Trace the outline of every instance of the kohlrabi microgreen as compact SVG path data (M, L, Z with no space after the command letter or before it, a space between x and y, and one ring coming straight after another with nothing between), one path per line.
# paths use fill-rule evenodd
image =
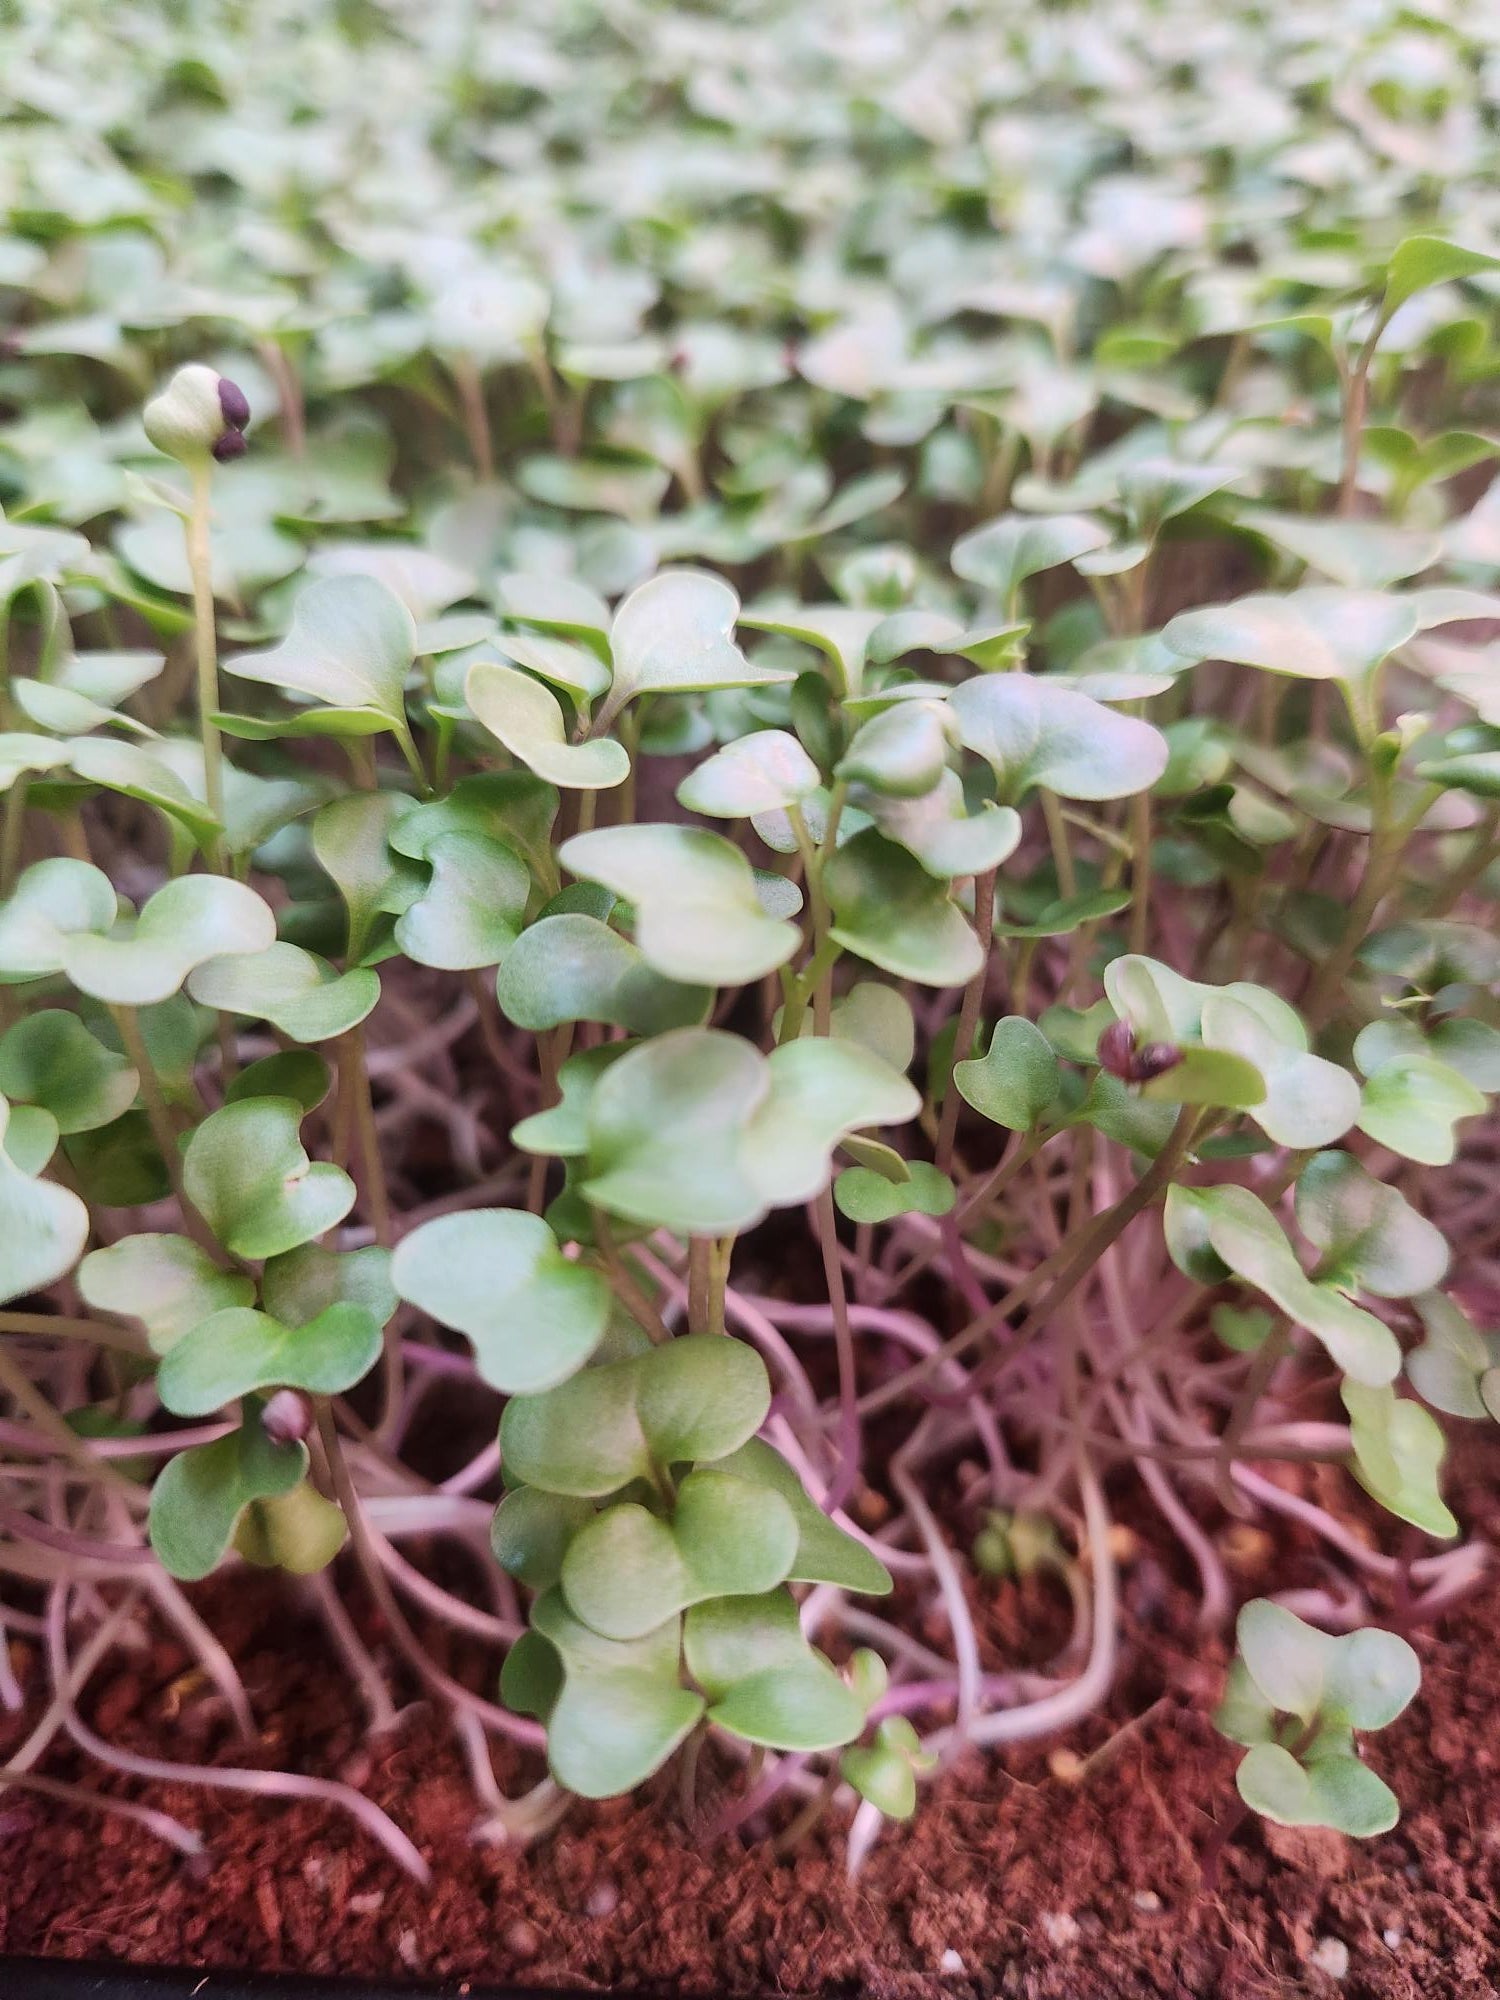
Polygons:
M0 1614L43 1629L61 1717L87 1664L164 1617L245 1729L264 1719L176 1586L240 1561L309 1577L351 1704L384 1724L415 1694L452 1720L507 1839L676 1767L675 1794L703 1841L756 1813L851 1821L850 1865L964 1748L1051 1734L1129 1697L1115 1523L1141 1479L1208 1624L1237 1609L1218 1529L1253 1514L1272 1550L1220 1711L1245 1804L1280 1822L1377 1833L1398 1807L1354 1749L1416 1693L1416 1654L1378 1619L1428 1617L1482 1559L1444 1460L1449 1429L1500 1421L1500 1344L1483 1281L1500 1050L1500 512L1492 33L1457 9L1363 8L1328 36L1290 10L1121 2L1093 43L1047 11L870 4L847 35L816 7L534 9L518 38L453 0L389 17L183 19L128 1L17 29L14 112L0 127L0 1439L6 1508ZM982 1603L1043 1573L1072 1596L1075 1634L1051 1659L990 1673ZM412 1873L427 1865L384 1812L335 1792ZM537 1760L498 1804L486 1735ZM378 1654L343 1608L351 1589L379 1614ZM1256 82L1225 131L1225 78Z

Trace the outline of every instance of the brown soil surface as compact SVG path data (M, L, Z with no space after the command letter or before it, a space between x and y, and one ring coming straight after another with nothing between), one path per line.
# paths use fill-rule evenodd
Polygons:
M1125 1571L1127 1663L1110 1708L1071 1740L1086 1753L1124 1722L1144 1716L1078 1784L1054 1776L1046 1743L959 1764L925 1795L915 1822L886 1836L853 1886L844 1879L840 1838L817 1834L790 1860L776 1860L765 1842L711 1849L681 1822L671 1776L635 1800L576 1810L549 1839L526 1851L472 1841L475 1806L454 1736L425 1704L408 1709L393 1737L364 1740L351 1696L310 1630L304 1647L275 1583L238 1573L205 1588L199 1599L237 1655L264 1732L250 1753L228 1741L214 1702L183 1695L184 1653L169 1643L102 1669L84 1700L87 1714L112 1741L161 1756L267 1764L343 1777L367 1790L416 1839L435 1872L428 1892L401 1876L343 1814L174 1786L133 1786L59 1750L47 1770L174 1811L208 1838L213 1866L202 1880L136 1826L11 1791L0 1802L0 1951L208 1966L623 1988L664 1994L797 1995L885 2000L1000 1994L1030 2000L1258 2000L1300 1992L1365 2000L1490 2000L1500 1989L1500 1589L1493 1585L1414 1638L1425 1659L1423 1692L1405 1718L1366 1748L1404 1800L1395 1832L1368 1844L1245 1824L1223 1854L1212 1891L1203 1889L1199 1859L1233 1803L1233 1753L1206 1721L1226 1657L1223 1638L1199 1636L1175 1562L1145 1544ZM1056 1646L1066 1620L1043 1586L985 1585L981 1607L989 1662L1018 1664ZM1451 1486L1462 1519L1500 1533L1497 1451L1467 1442L1462 1475ZM1317 1581L1316 1552L1297 1544L1277 1552L1278 1578ZM448 1663L481 1687L483 1662L456 1651ZM520 1758L500 1778L513 1791L530 1775Z

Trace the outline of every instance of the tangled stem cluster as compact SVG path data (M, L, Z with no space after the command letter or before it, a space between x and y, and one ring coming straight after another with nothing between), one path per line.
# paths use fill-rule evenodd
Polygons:
M375 8L361 27L276 6L166 27L153 9L38 9L1 146L0 282L17 300L0 423L0 1703L28 1724L0 1780L125 1815L197 1860L187 1824L38 1770L64 1736L118 1773L339 1804L415 1876L428 1866L407 1835L347 1783L130 1752L87 1721L91 1677L149 1622L179 1635L245 1740L258 1718L188 1585L237 1562L297 1578L375 1732L418 1690L453 1720L489 1832L522 1840L673 1765L687 1809L717 1839L781 1804L784 1840L835 1811L853 1865L958 1751L1056 1735L1103 1708L1123 1664L1117 1511L1146 1503L1236 1657L1219 1713L1245 1804L1281 1822L1380 1832L1398 1803L1358 1750L1414 1696L1417 1658L1377 1610L1430 1620L1486 1566L1441 1489L1447 1425L1500 1418L1490 1093L1500 1085L1500 685L1494 459L1493 51L1478 26L1375 7L1359 23L1120 0L1077 37L963 8L747 8L723 19L583 1L503 38L463 7ZM988 1579L1044 1571L1067 1593L1073 1632L1051 1661L995 1668L982 1625ZM1320 1582L1277 1574L1243 1607L1221 1532L1242 1520L1312 1537ZM82 107L50 85L123 34L164 57ZM545 1754L549 1775L502 1796L494 1739ZM1210 116L1235 63L1261 79L1232 138ZM444 1628L484 1649L484 1684L455 1678L431 1641ZM46 1685L21 1685L14 1635L33 1640Z

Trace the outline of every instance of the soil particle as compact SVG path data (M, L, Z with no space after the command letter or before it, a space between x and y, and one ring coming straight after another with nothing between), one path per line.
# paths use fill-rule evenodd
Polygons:
M248 1753L201 1694L172 1692L192 1665L174 1642L112 1656L83 1697L84 1713L123 1747L164 1757L271 1766L353 1779L414 1837L434 1871L430 1890L410 1882L337 1810L126 1780L59 1748L47 1772L172 1812L203 1834L212 1860L204 1882L133 1824L14 1794L0 1801L0 1951L384 1977L627 1989L656 1994L818 1996L818 2000L931 2000L941 1994L1022 2000L1272 2000L1321 1992L1349 2000L1493 2000L1500 1987L1500 1830L1496 1818L1500 1701L1500 1587L1492 1585L1413 1637L1425 1664L1422 1694L1394 1727L1366 1741L1366 1754L1404 1802L1399 1827L1369 1843L1248 1822L1225 1848L1212 1893L1202 1889L1199 1860L1216 1824L1234 1808L1234 1752L1207 1720L1229 1651L1225 1636L1203 1633L1176 1552L1157 1544L1168 1597L1150 1621L1126 1619L1124 1668L1109 1709L1070 1738L1085 1757L1133 1720L1137 1724L1071 1783L1052 1775L1053 1740L961 1760L928 1790L913 1822L884 1836L851 1885L837 1828L820 1832L787 1859L734 1839L715 1848L680 1816L673 1772L631 1799L573 1810L555 1833L529 1848L474 1837L481 1820L458 1739L429 1704L412 1703L393 1731L371 1738L336 1664L272 1579L237 1573L200 1588L195 1600L237 1658L263 1731ZM975 1585L986 1664L1024 1666L1064 1641L1069 1620L1061 1594L1032 1582ZM1458 1512L1495 1538L1500 1518L1494 1452L1467 1456ZM491 1687L492 1662L467 1640L444 1648L445 1665L475 1688ZM710 1815L739 1777L710 1751L700 1769L700 1813ZM536 1778L535 1760L496 1746L496 1779L512 1795ZM1317 1553L1290 1546L1277 1559L1288 1584L1317 1582ZM35 1707L0 1730L2 1756L35 1720Z

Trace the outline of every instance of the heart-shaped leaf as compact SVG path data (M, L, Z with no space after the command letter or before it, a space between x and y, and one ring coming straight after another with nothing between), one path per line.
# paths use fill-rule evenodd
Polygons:
M1304 1273L1286 1237L1269 1208L1247 1188L1229 1185L1206 1189L1171 1188L1168 1195L1169 1240L1172 1228L1191 1230L1193 1216L1215 1255L1232 1271L1272 1299L1293 1322L1305 1327L1319 1339L1335 1363L1354 1380L1375 1386L1392 1382L1400 1368L1400 1347L1387 1327L1371 1314L1354 1305L1335 1286L1317 1283Z
M301 1481L307 1466L307 1451L301 1443L273 1443L261 1425L257 1400L249 1400L241 1428L218 1441L184 1450L168 1461L152 1488L149 1525L151 1543L167 1572L180 1580L195 1581L213 1570L225 1552L243 1513L253 1502L285 1496Z
M833 1002L830 1026L831 1034L860 1043L893 1069L904 1074L914 1061L916 1029L911 1006L897 988L872 980L860 980Z
M997 1022L984 1057L965 1060L954 1066L953 1081L963 1099L994 1123L1013 1131L1032 1131L1058 1096L1062 1069L1049 1041L1034 1024L1020 1016L1008 1016Z
M397 854L423 862L436 840L451 834L478 834L515 851L538 880L556 882L550 842L558 805L557 790L525 770L479 774L459 780L446 797L410 807L390 830L390 845Z
M676 1463L720 1460L755 1434L769 1409L770 1385L763 1362L753 1349L728 1338L683 1336L639 1356L587 1368L543 1393L516 1396L507 1404L501 1423L501 1454L509 1477L550 1492L582 1498L606 1496L640 1477L653 1480Z
M768 1059L739 1037L708 1029L687 1029L657 1037L614 1063L596 1086L588 1110L589 1150L585 1196L603 1208L639 1222L716 1235L748 1227L770 1208L805 1201L828 1184L832 1149L847 1131L915 1117L921 1100L911 1084L855 1042L809 1037L777 1048Z
M8 1102L0 1096L0 1304L52 1285L78 1262L88 1238L90 1223L86 1204L69 1189L27 1174L3 1144L12 1114Z
M570 743L563 709L549 687L516 668L488 660L471 665L465 679L465 701L477 720L523 764L542 779L565 789L593 790L617 787L630 773L630 758L622 744L602 735L580 743Z
M722 688L775 685L795 678L792 672L753 665L731 637L740 608L737 594L717 576L693 569L665 569L632 591L617 608L610 633L614 681L602 709L599 726L604 728L630 699L643 694L699 692Z
M985 955L977 937L945 890L914 855L873 829L866 829L836 851L824 868L823 883L836 919L831 935L836 943L896 976L935 986L964 985L980 970Z
M76 934L104 932L115 922L119 907L114 889L102 871L85 862L60 857L36 863L21 874L9 899L0 905L0 977L9 983L55 975L63 971L68 939Z
M1500 1336L1480 1333L1453 1299L1435 1291L1414 1300L1426 1334L1423 1343L1408 1354L1406 1367L1409 1380L1426 1402L1445 1413L1469 1419L1500 1418ZM1487 1397L1485 1388L1493 1383L1496 1393Z
M429 840L424 857L432 869L429 883L396 920L394 935L397 946L416 962L446 970L478 969L499 964L519 936L532 884L526 866L510 847L476 832L452 832Z
M950 727L944 702L918 700L899 702L875 714L861 725L836 769L836 776L888 797L917 798L930 793L943 775L950 746Z
M143 1008L172 996L197 966L221 954L262 951L275 941L275 917L261 897L240 882L213 875L182 876L168 883L149 899L137 917L115 920L117 905L106 878L83 863L41 863L23 876L10 903L0 909L0 963L20 977L62 972L79 991L112 1004ZM66 877L49 873L43 882L34 881L42 872L65 867L87 871ZM104 887L98 889L86 878L94 875ZM108 916L102 916L108 889Z
M1370 681L1381 662L1420 631L1449 622L1493 614L1493 601L1471 592L1441 588L1405 593L1354 590L1317 586L1286 594L1254 593L1224 605L1179 614L1162 630L1162 642L1189 662L1218 659L1302 678L1340 681L1362 739L1370 742L1380 726L1370 698Z
M739 985L761 977L787 961L802 941L796 926L766 914L744 854L728 840L706 830L665 824L639 823L599 829L575 836L559 849L559 859L573 874L599 883L634 906L636 943L650 967L670 980L699 985Z
M514 1143L523 1150L570 1159L582 1158L589 1151L589 1111L595 1089L603 1073L637 1046L631 1041L604 1044L568 1058L558 1072L559 1103L518 1122L510 1134Z
M183 1169L184 1190L220 1242L235 1255L259 1260L292 1250L322 1234L349 1214L356 1197L355 1184L342 1169L330 1163L310 1161L298 1137L303 1108L293 1100L261 1097L230 1104L208 1116L194 1132L185 1151Z
M857 697L862 689L868 645L874 632L885 621L885 613L878 607L824 604L790 608L757 606L741 614L741 622L756 629L783 635L815 648L825 656L832 670L830 678L837 693L844 697Z
M859 1044L844 1039L807 1037L774 1049L766 1063L770 1079L770 1093L746 1124L738 1151L742 1168L767 1205L783 1206L811 1198L828 1183L831 1150L846 1134L867 1127L906 1122L918 1114L921 1099L913 1084Z
M1038 786L1064 797L1093 800L1121 797L1148 789L1167 769L1167 741L1152 725L1109 708L1083 694L1025 673L979 675L955 688L950 703L964 745L991 765L1002 801L1013 805Z
M1359 1087L1355 1078L1338 1065L1310 1053L1306 1032L1294 1009L1264 989L1241 982L1217 992L1206 992L1201 1008L1201 1032L1205 1046L1237 1056L1255 1067L1264 1083L1264 1096L1250 1107L1253 1118L1275 1143L1297 1149L1326 1145L1349 1130L1359 1116Z
M1293 1007L1265 989L1245 981L1218 988L1189 980L1158 961L1128 953L1110 962L1104 973L1105 990L1120 1019L1129 1022L1139 1046L1162 1042L1179 1049L1187 1059L1201 1056L1194 1043L1240 1063L1260 1080L1260 1088L1204 1099L1248 1108L1256 1122L1279 1144L1300 1147L1325 1145L1348 1129L1358 1113L1357 1083L1344 1069L1309 1052L1307 1033ZM1190 1059L1146 1086L1146 1095L1166 1100L1190 1082Z
M1127 887L1086 891L1070 897L1050 899L1044 902L1030 922L998 921L994 927L996 937L1047 938L1070 935L1086 924L1094 923L1117 914L1129 906L1130 893Z
M596 1515L592 1502L548 1493L522 1485L509 1491L503 1498L493 1520L490 1539L492 1552L505 1571L537 1591L551 1589L559 1580L564 1556L574 1535Z
M12 1106L2 1143L11 1160L27 1175L34 1177L43 1173L56 1153L61 1138L54 1115L39 1107L25 1104Z
M252 1500L240 1518L233 1537L235 1552L257 1567L282 1569L299 1576L313 1575L328 1566L346 1543L348 1527L340 1508L318 1492L305 1478L287 1494Z
M687 809L712 817L739 818L786 809L801 802L819 788L819 771L796 737L784 730L757 730L734 741L703 761L678 787L676 798Z
M530 1394L562 1382L580 1368L597 1346L609 1317L610 1289L599 1272L564 1258L546 1222L520 1210L480 1209L440 1217L411 1231L396 1248L391 1275L398 1294L472 1343L482 1378L508 1395Z
M297 721L321 732L361 734L387 729L406 735L404 686L415 656L416 632L412 614L398 596L371 575L347 574L322 576L298 593L286 638L270 649L236 655L224 663L228 673L273 687L320 707Z
M304 1325L289 1326L266 1313L236 1306L217 1312L184 1334L172 1346L157 1372L157 1388L164 1407L181 1416L205 1416L249 1393L286 1386L320 1396L340 1395L364 1378L381 1354L381 1329L378 1320L361 1305L337 1302Z
M170 760L177 745L166 741L150 751L138 745L105 738L87 737L74 739L67 745L69 768L84 781L158 808L171 820L180 824L200 847L207 849L218 830L217 822Z
M906 1179L895 1183L881 1173L865 1166L851 1166L838 1175L833 1190L836 1207L849 1219L862 1224L881 1224L912 1213L941 1218L955 1206L956 1190L950 1178L928 1162L913 1161Z
M1399 1054L1383 1062L1367 1077L1357 1126L1372 1139L1407 1158L1429 1165L1447 1165L1457 1150L1456 1123L1485 1111L1487 1101L1483 1093L1446 1063L1426 1054Z
M549 1768L557 1782L582 1797L605 1798L629 1791L658 1769L691 1731L704 1711L704 1699L679 1685L680 1620L673 1619L639 1639L623 1642L604 1639L571 1615L560 1590L548 1590L531 1608L532 1629L507 1655L501 1679L501 1695L514 1710L539 1716L547 1724Z
M966 809L962 783L955 771L945 769L932 789L918 797L904 798L864 791L863 804L886 839L908 850L928 873L944 881L998 868L1018 846L1023 828L1019 814L1010 807L983 806L971 815ZM857 823L850 818L857 808L847 810L843 825L852 833Z
M496 981L500 1010L516 1025L536 1034L568 1021L588 1020L616 1026L643 1037L703 1021L713 1001L710 989L667 980L647 963L640 949L594 916L566 913L544 917L524 931L506 955Z
M251 1097L264 1096L292 1098L307 1112L324 1102L332 1086L332 1074L325 1060L308 1049L282 1050L249 1064L228 1082L225 1092L226 1102L238 1102Z
M83 1258L76 1277L82 1298L92 1308L140 1321L155 1352L164 1355L184 1336L212 1316L230 1308L250 1306L256 1294L253 1279L222 1270L198 1244L183 1236L147 1233L128 1236Z
M321 807L312 822L311 841L316 859L338 887L348 913L346 952L349 963L358 964L369 948L374 928L382 914L399 907L407 898L401 893L405 863L391 850L391 837L412 803L394 792L356 792Z
M723 1233L759 1218L763 1207L738 1159L737 1138L771 1092L768 1062L750 1043L715 1030L687 1029L655 1038L629 1053L599 1078L588 1108L588 1198L611 1211L642 1222L678 1227L700 1234Z
M145 1111L136 1108L106 1127L71 1137L64 1146L69 1165L87 1202L103 1207L138 1207L167 1197L172 1191L169 1176Z
M69 1134L105 1127L133 1105L139 1081L135 1068L91 1034L77 1016L60 1009L44 1009L20 1020L0 1038L0 1091L13 1105L38 1105L50 1113L60 1133Z
M915 1730L906 1717L886 1717L877 1727L875 1744L856 1746L844 1752L839 1763L839 1772L861 1797L889 1819L905 1820L915 1812L917 1801L916 1771L925 1761L929 1767L934 1760L923 1757Z
M188 977L188 993L202 1005L267 1021L293 1041L315 1044L344 1034L364 1020L380 1000L380 982L375 970L358 967L341 975L323 959L293 944L278 941L259 952L213 958L198 966Z
M1268 1742L1252 1746L1236 1771L1236 1785L1247 1806L1281 1826L1324 1826L1354 1837L1373 1837L1397 1824L1400 1803L1387 1785L1352 1753L1319 1758L1303 1766L1280 1744Z
M548 631L509 630L498 640L498 648L511 662L553 686L564 690L580 710L588 709L610 685L610 668L593 648Z
M788 1505L798 1528L798 1542L786 1580L793 1582L822 1582L867 1595L885 1595L894 1587L889 1572L869 1548L839 1527L808 1496L793 1468L771 1447L759 1438L752 1438L738 1449L716 1461L715 1470L769 1488Z
M351 1251L336 1251L310 1243L266 1261L261 1277L262 1302L269 1313L291 1326L302 1327L337 1303L361 1306L382 1328L393 1317L399 1302L391 1277L392 1253L380 1245L371 1245Z
M1000 517L961 537L952 550L952 567L958 576L980 585L1007 606L1013 605L1020 585L1030 577L1107 546L1111 538L1108 528L1086 515L1064 514L1036 516L1012 514Z
M860 1700L802 1635L794 1601L784 1589L758 1597L720 1597L692 1608L683 1622L684 1655L690 1674L710 1699L709 1720L746 1741L786 1750L810 1752L829 1749L851 1741L864 1728L865 1710Z
M1397 1188L1378 1181L1350 1153L1321 1151L1303 1169L1296 1188L1296 1217L1301 1232L1322 1251L1318 1278L1348 1291L1362 1291L1384 1298L1407 1297L1436 1288L1448 1270L1449 1250L1441 1231L1417 1212Z
M1420 1685L1420 1662L1407 1640L1374 1627L1336 1636L1323 1633L1271 1599L1255 1599L1241 1608L1235 1628L1240 1656L1253 1683L1273 1711L1293 1715L1306 1724L1317 1718L1355 1729L1372 1730L1385 1727L1407 1707Z
M1353 590L1377 590L1431 567L1440 558L1441 542L1437 535L1368 520L1326 520L1266 509L1246 509L1237 516L1237 525L1252 530L1338 584Z
M772 1489L714 1469L691 1472L679 1485L669 1521L633 1501L608 1508L579 1530L569 1545L561 1567L561 1585L570 1610L592 1629L614 1640L637 1639L687 1607L712 1597L756 1595L772 1589L787 1576L798 1547L798 1530L790 1508Z
M1350 1418L1355 1473L1366 1490L1392 1514L1443 1540L1458 1534L1458 1523L1440 1496L1438 1476L1446 1448L1442 1430L1430 1413L1419 1403L1398 1397L1390 1386L1376 1387L1349 1380L1341 1384L1341 1394Z
M506 621L564 633L587 641L601 651L606 649L610 615L604 599L577 577L562 575L540 575L511 572L500 575L495 584L495 607Z
M1257 1067L1242 1057L1218 1049L1191 1045L1178 1052L1178 1060L1167 1069L1143 1082L1139 1091L1144 1100L1180 1105L1189 1104L1258 1111L1266 1096L1265 1080Z

